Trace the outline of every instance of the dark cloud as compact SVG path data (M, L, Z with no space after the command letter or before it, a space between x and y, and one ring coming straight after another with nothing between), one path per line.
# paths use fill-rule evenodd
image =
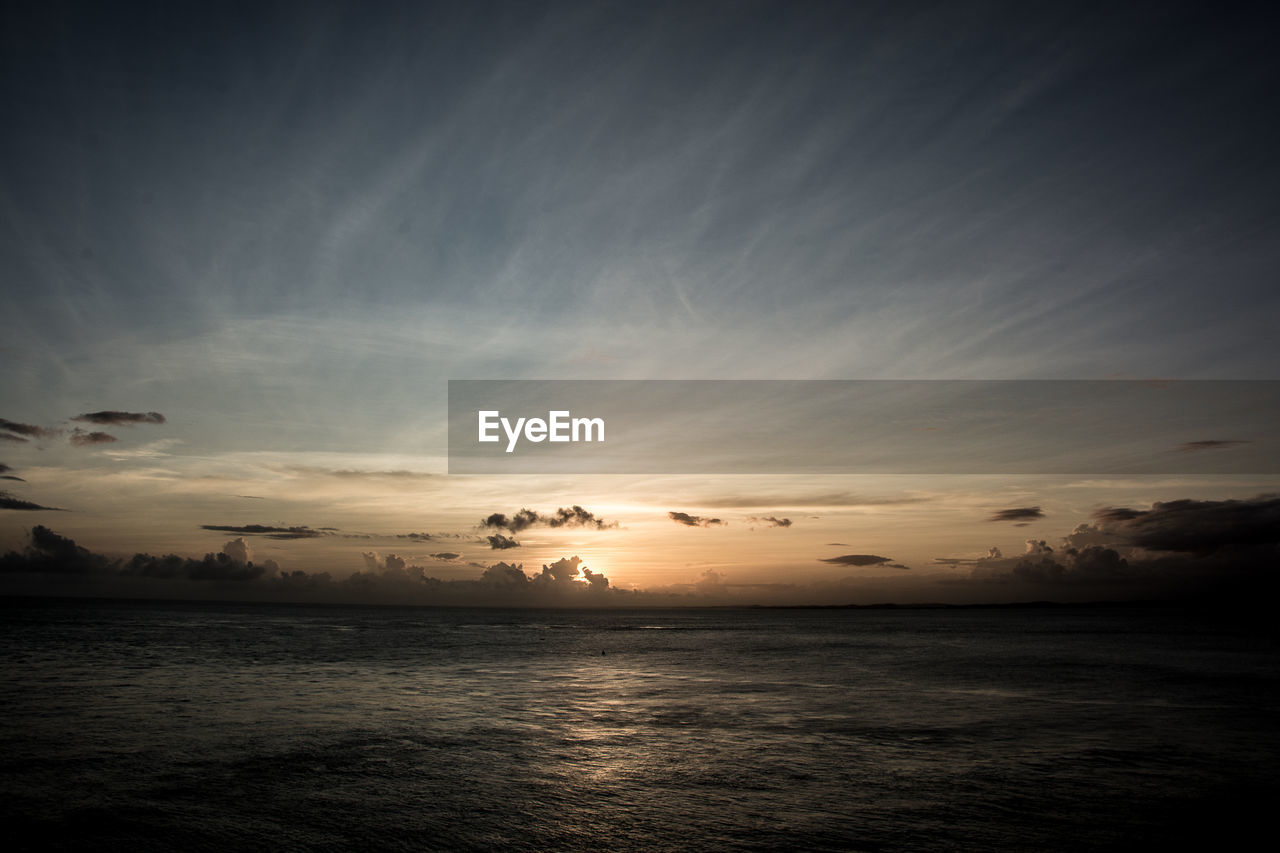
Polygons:
M1000 510L991 515L987 520L992 522L1013 521L1025 521L1033 519L1037 519L1046 517L1039 506L1027 507L1012 508Z
M0 479L5 479L18 482L26 482L24 479L9 473L14 470L12 467L4 463L0 463Z
M157 412L137 413L118 411L101 411L90 413L86 413L73 417L71 421L90 423L102 425L164 424L166 420L165 416Z
M433 558L444 561L455 561L461 556L459 553L449 552L441 552L439 553L435 553L428 555Z
M252 581L273 574L278 568L274 562L269 560L257 566L251 561L248 547L243 539L232 540L218 553L209 553L199 560L171 554L157 557L140 552L127 560L112 559L92 552L76 544L72 539L58 535L46 527L38 525L30 530L30 545L22 552L12 551L0 558L0 573L39 573L88 575L224 581Z
M970 580L1009 585L1010 590L1024 588L1028 594L1044 595L1050 586L1055 594L1086 600L1093 598L1167 598L1244 601L1269 600L1278 589L1274 568L1280 560L1280 495L1264 495L1245 500L1178 500L1154 504L1147 510L1124 507L1107 507L1095 513L1095 524L1080 524L1054 547L1044 540L1028 540L1023 554L1006 558L994 547L987 556L974 559L940 558L938 563L971 567Z
M31 438L38 438L53 437L60 434L61 430L23 423L10 421L6 419L0 418L0 430L6 431L11 435L0 435L6 439L18 441L26 441Z
M1086 533L1097 533L1096 529L1083 524L1056 549L1044 540L1026 540L1024 552L1016 557L1005 557L998 548L991 548L987 556L974 559L937 559L939 563L971 566L971 580L1002 583L1025 582L1036 584L1112 585L1116 583L1140 581L1147 572L1134 566L1116 549L1096 544L1088 544L1081 547L1073 543L1087 538Z
M824 558L820 561L831 564L854 566L866 566L890 564L893 558L875 555L863 554L852 554L831 558Z
M1208 554L1223 548L1280 544L1280 495L1263 495L1247 500L1204 501L1187 499L1153 504L1150 510L1138 510L1122 507L1105 508L1094 514L1102 530L1119 538L1121 542L1148 550Z
M482 520L480 524L482 528L489 528L504 529L514 534L518 533L539 523L541 519L535 511L523 508L510 517L502 513L494 513Z
M69 441L74 445L79 446L86 446L110 443L118 441L116 437L103 432L86 432L77 428L72 434Z
M416 533L411 532L407 534L398 534L397 538L421 541L429 541L433 539L432 535L426 532Z
M685 512L671 511L667 513L669 518L679 524L692 527L708 527L726 524L720 519L691 515Z
M568 508L560 507L548 516L524 507L512 516L501 513L493 513L479 523L482 528L507 530L513 535L535 526L545 526L553 528L570 527L581 527L600 530L617 527L617 523L608 523L577 504Z
M559 508L550 516L541 517L551 528L568 527L584 527L594 529L604 529L617 526L616 522L611 524L596 516L591 512L578 505L574 505L569 508Z
M778 518L774 516L759 517L753 516L748 518L749 523L775 527L790 527L793 523L790 518Z
M491 548L495 550L503 550L521 547L519 542L511 538L505 536L501 533L487 536L487 540Z
M12 497L8 492L0 491L0 509L19 510L30 511L39 510L62 511L55 508L43 506L32 502Z
M1250 441L1244 440L1202 440L1196 441L1186 442L1178 446L1177 451L1182 452L1193 452L1218 449L1223 449L1240 445L1252 443Z
M59 535L40 524L30 530L30 545L22 552L10 552L0 558L0 573L34 572L60 574L83 574L107 571L113 568L112 562L77 545L73 540Z
M244 535L259 535L278 540L286 540L316 538L328 535L331 528L312 528L305 526L294 526L288 527L254 524L246 525L201 525L201 529L212 531L236 533Z

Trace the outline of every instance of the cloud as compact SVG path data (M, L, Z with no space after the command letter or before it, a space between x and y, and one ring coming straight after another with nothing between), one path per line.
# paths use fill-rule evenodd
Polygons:
M726 524L721 519L704 517L692 515L684 512L672 511L667 513L669 518L679 524L691 527L707 527Z
M553 528L577 527L601 530L617 527L617 523L608 523L577 504L569 508L561 507L548 516L524 507L512 516L501 513L493 513L480 522L481 528L496 529L504 529L513 534L519 533L534 526L545 526Z
M941 558L935 562L955 565L970 565L972 580L991 582L1026 582L1036 584L1089 583L1104 584L1135 579L1142 573L1130 564L1116 549L1095 544L1077 547L1065 538L1057 550L1045 540L1030 539L1025 542L1024 553L1014 557L1005 557L998 548L991 548L987 556L969 560Z
M201 529L212 531L238 533L244 535L260 535L268 538L280 540L307 539L330 535L329 529L318 529L305 526L293 526L289 527L254 524L246 525L201 525Z
M1138 510L1122 507L1109 507L1094 513L1099 527L1127 544L1150 550L1202 554L1208 554L1224 548L1280 544L1280 495L1261 495L1247 500L1202 501L1189 499L1153 503L1151 510Z
M27 482L22 478L9 473L14 470L12 467L4 463L0 463L0 479L4 479L19 482Z
M1011 521L1025 521L1033 519L1038 519L1046 516L1038 505L1033 507L1026 507L1012 508L1000 510L991 515L987 520L992 522Z
M248 544L243 537L239 537L228 542L223 547L222 552L239 564L244 565L249 564L251 557L251 550Z
M521 547L519 542L502 534L495 534L487 537L488 542L492 550L503 550Z
M461 555L458 553L450 552L431 553L429 556L435 559L449 562L457 560Z
M1149 510L1113 506L1096 511L1093 524L1079 524L1055 546L1045 540L1027 539L1023 554L1006 558L994 547L985 558L938 558L938 564L970 567L970 581L1024 586L1031 594L1044 595L1048 587L1077 597L1190 598L1268 600L1278 585L1273 569L1280 559L1280 495L1262 495L1244 500L1180 500L1154 503Z
M59 574L83 574L106 571L112 568L112 563L106 558L92 553L76 544L73 540L59 535L43 525L37 525L30 530L30 545L22 552L9 552L0 558L0 572L8 573L27 572L37 572Z
M28 511L46 510L49 511L63 511L56 508L43 506L32 502L12 497L8 492L0 491L0 509L4 509Z
M535 511L524 508L510 517L502 513L493 513L481 521L480 526L484 528L492 528L505 529L514 534L522 531L539 523L540 517Z
M821 561L827 563L832 564L852 566L866 566L890 564L893 558L875 555L863 554L851 554L830 558L822 558Z
M1252 443L1246 440L1201 440L1182 443L1175 449L1179 452L1195 452L1208 450L1223 449L1240 445Z
M397 538L421 541L429 541L433 539L432 535L426 532L416 533L411 532L407 534L397 534Z
M0 437L15 441L26 441L31 438L38 438L53 437L60 434L62 430L23 423L10 421L6 419L0 418L0 429L10 434L0 433Z
M791 527L793 523L790 518L778 518L774 516L758 517L752 516L748 518L748 523L759 524L766 526L779 527Z
M103 432L86 432L77 428L73 432L70 438L71 444L78 446L86 446L112 443L118 441L116 437Z
M137 413L118 411L101 411L90 413L84 413L70 419L74 421L101 425L165 424L166 420L165 416L157 412Z
M112 559L92 552L76 544L72 539L58 535L46 527L38 525L30 530L30 545L23 552L11 551L0 558L0 573L29 573L91 575L106 577L138 577L225 581L252 581L272 575L279 569L272 560L256 565L249 560L248 547L242 539L228 542L221 552L207 554L200 561L171 554L158 558L141 552L126 560Z
M607 523L579 505L574 505L569 508L558 508L551 517L543 517L548 525L553 528L566 527L583 527L595 529L604 529L617 526L617 523Z

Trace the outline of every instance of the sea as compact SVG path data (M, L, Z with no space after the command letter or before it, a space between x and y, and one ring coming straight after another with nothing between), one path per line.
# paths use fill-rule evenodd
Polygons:
M0 810L9 849L54 850L873 851L1142 849L1197 842L1228 850L1271 823L1280 787L1280 634L1266 619L1160 605L909 609L500 610L6 598L0 602Z

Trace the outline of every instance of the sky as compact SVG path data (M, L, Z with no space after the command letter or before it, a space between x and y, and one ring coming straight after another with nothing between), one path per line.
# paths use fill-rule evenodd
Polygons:
M1237 4L684 2L678 3L9 3L0 28L0 292L4 305L0 360L0 592L476 604L611 604L960 602L1252 594L1277 565L1277 465L1255 473L1135 475L851 472L451 475L445 454L449 379L1278 380L1280 125L1273 108L1280 67L1271 56L1274 12ZM1274 435L1228 421L1220 430L1162 434L1152 451L1226 459L1246 451L1275 460Z

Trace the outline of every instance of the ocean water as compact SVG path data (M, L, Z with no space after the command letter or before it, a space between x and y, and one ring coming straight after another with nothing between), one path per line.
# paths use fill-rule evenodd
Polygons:
M10 599L0 606L0 807L11 846L22 829L32 834L22 849L227 850L1033 850L1130 849L1192 839L1231 845L1249 827L1266 825L1280 789L1280 661L1276 633L1256 623L1159 608L936 610L809 610L523 611L121 602Z

